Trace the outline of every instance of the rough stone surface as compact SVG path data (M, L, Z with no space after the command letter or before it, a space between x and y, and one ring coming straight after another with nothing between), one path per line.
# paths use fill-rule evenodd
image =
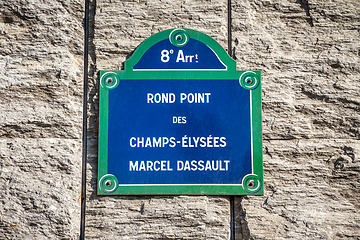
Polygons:
M232 0L232 52L237 61L239 70L262 70L262 80L265 196L235 197L236 239L360 239L360 33L360 2L356 0L333 0L329 1L311 0ZM80 203L81 122L83 39L83 0L0 0L0 239L77 239L79 231ZM88 151L86 233L86 239L229 239L230 227L229 197L211 196L160 196L96 197L98 116L98 70L122 70L122 64L143 40L164 29L182 27L196 29L211 36L227 50L227 0L185 0L181 1L157 0L91 0L91 8Z
M0 1L0 239L76 239L79 231L80 206L79 202L80 186L81 142L82 66L83 57L82 2L75 0L12 0L10 1Z
M360 189L360 60L359 56L360 44L359 25L360 21L360 2L348 0L336 1L258 1L234 1L232 29L233 45L239 69L256 69L262 71L263 109L264 173L266 191L263 197L248 197L237 200L238 210L247 213L242 218L238 217L238 225L245 225L243 229L244 237L250 237L254 239L360 239L360 215L359 207Z

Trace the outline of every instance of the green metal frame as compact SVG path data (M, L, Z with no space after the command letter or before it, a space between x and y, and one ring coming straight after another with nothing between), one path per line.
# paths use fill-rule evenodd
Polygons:
M100 93L99 128L98 181L98 195L176 195L180 194L195 195L263 195L263 170L262 147L262 128L261 105L261 85L260 83L261 75L260 71L236 71L236 61L231 58L218 42L205 34L191 29L181 29L191 38L202 42L211 48L218 56L221 61L227 66L227 70L180 70L160 71L150 70L134 71L133 67L150 47L163 40L169 38L169 36L174 29L169 29L156 34L145 40L136 50L132 56L125 63L125 71L100 71ZM153 185L122 185L118 188L118 183L115 176L108 174L108 127L109 105L109 91L117 86L121 79L205 79L209 80L214 79L238 79L243 87L251 92L252 118L253 174L245 176L241 184L235 185L167 185L163 184ZM249 78L258 82L254 89L247 81Z

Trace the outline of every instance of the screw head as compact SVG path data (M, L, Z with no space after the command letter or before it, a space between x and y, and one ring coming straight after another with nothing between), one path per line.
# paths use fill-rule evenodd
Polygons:
M251 180L248 184L248 188L249 186L250 188L254 186L254 182L252 181Z

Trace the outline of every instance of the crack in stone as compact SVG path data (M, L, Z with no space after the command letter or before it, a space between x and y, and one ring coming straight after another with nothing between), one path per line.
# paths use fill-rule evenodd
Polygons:
M308 18L306 20L312 28L313 27L314 27L313 19L310 12L309 1L307 0L298 0L297 2L301 4L301 8L305 9L306 15Z
M251 239L250 235L250 231L248 225L248 223L246 219L246 212L242 204L242 200L246 197L242 196L238 198L238 200L235 199L235 202L237 202L237 207L235 212L236 216L235 218L238 225L238 228L234 230L236 230L236 239L239 240L246 240Z

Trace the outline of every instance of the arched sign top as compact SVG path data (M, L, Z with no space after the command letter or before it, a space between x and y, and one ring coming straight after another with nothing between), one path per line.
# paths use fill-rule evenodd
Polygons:
M125 62L125 70L142 71L219 71L236 70L236 62L230 57L219 43L207 35L198 31L187 29L169 29L156 34L146 40L137 48L132 57Z

